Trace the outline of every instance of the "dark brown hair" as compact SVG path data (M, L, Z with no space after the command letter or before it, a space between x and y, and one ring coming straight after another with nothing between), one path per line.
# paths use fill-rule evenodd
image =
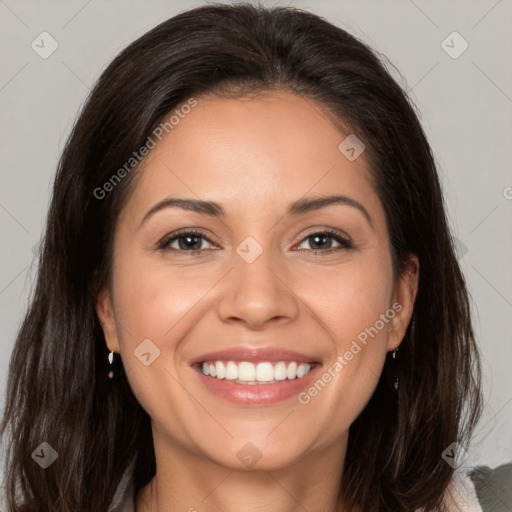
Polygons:
M101 200L94 194L145 142L164 116L193 95L216 94L236 96L279 89L293 92L327 107L340 123L364 142L372 181L385 209L395 272L401 272L409 252L417 255L420 262L419 288L412 316L395 365L389 355L373 397L351 426L340 494L346 510L409 512L413 510L442 511L442 498L454 471L440 455L454 441L466 447L481 410L479 354L474 339L468 294L448 226L442 193L432 152L413 105L376 53L355 37L314 14L293 8L213 4L186 11L158 25L123 50L103 72L79 115L59 162L41 251L36 286L16 340L10 364L7 400L0 432L7 441L6 488L9 511L96 512L106 510L128 462L135 460L135 491L145 486L156 472L149 417L132 394L120 360L116 360L116 379L108 380L107 348L94 307L97 289L109 279L114 227L137 169L133 169ZM45 440L58 451L58 459L44 471L31 458L32 451ZM395 372L400 382L397 394L391 385Z

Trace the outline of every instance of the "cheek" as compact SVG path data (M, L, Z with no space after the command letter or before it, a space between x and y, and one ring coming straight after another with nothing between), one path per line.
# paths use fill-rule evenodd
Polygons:
M347 429L361 412L373 393L380 377L385 360L387 343L391 322L396 313L390 302L392 295L392 283L391 260L385 257L371 256L340 267L335 271L331 269L325 276L318 274L315 287L316 293L308 293L309 306L315 311L329 333L332 344L331 357L314 383L299 397L299 401L308 410L307 414L313 417L330 417L332 421L332 436Z
M324 439L334 438L349 427L368 401L376 385L384 362L386 341L389 324L385 323L375 334L375 324L390 306L391 273L389 260L369 252L336 265L309 264L294 267L288 266L277 270L280 277L290 288L282 286L282 293L292 293L302 305L297 322L312 326L323 340L322 353L330 358L323 373L306 393L299 409L306 415L300 417L313 431L318 418L328 419L330 433ZM202 324L221 321L212 314L215 310L215 301L221 298L213 287L227 270L223 265L170 266L162 260L156 265L154 255L145 257L125 249L122 260L117 261L114 270L114 295L123 363L132 388L137 398L153 419L165 425L168 420L163 410L176 410L176 403L184 410L181 419L194 414L195 404L183 405L183 392L178 383L180 358L187 349L179 340L193 339L195 329L200 331ZM133 354L141 342L150 339L160 353L148 367ZM175 417L173 430L181 428L180 419Z
M123 365L132 389L139 402L154 419L159 419L164 404L169 404L168 410L172 410L171 404L181 403L183 399L183 390L177 382L180 378L180 364L182 364L182 340L191 332L198 321L205 313L204 298L217 280L208 264L201 267L171 266L162 259L156 263L156 255L142 255L140 251L119 246L119 256L115 261L113 277L115 304L115 315Z
M114 273L114 295L116 299L116 316L121 326L122 345L133 348L145 338L149 338L163 349L174 341L186 316L211 286L211 272L196 270L192 271L168 265L163 261L154 262L159 257L155 255L146 256L134 253L133 255L127 250L117 263Z
M131 388L138 401L155 422L169 425L169 411L176 411L176 405L181 403L180 410L184 408L183 400L184 394L179 382L179 340L185 335L187 314L200 297L205 292L176 277L176 272L149 265L147 260L139 257L130 258L126 251L126 258L120 261L114 272L114 295L116 299L116 317L122 362ZM174 433L181 432L181 436L186 436L186 428L182 426L178 416L172 423Z
M123 351L132 353L143 340L150 339L168 357L179 356L179 341L195 323L216 308L212 300L221 299L212 288L226 270L224 266L215 264L171 266L163 258L155 265L155 255L145 256L125 248L114 266L114 289L116 316L118 322L120 341ZM390 259L376 255L378 251L368 251L349 258L341 264L323 264L309 262L302 265L282 267L278 273L291 290L283 289L283 293L294 294L306 307L297 322L311 322L306 317L313 315L318 325L325 328L324 337L333 341L336 353L341 354L350 348L351 342L359 336L364 339L365 334L390 306L391 288L391 274ZM387 323L383 328L379 327L379 338L385 337L388 329Z
M390 258L375 251L369 251L363 255L357 255L340 265L321 268L313 268L295 279L294 290L317 316L327 329L339 352L344 351L348 344L366 329L374 325L389 308L392 295L392 274ZM387 322L384 326L379 322L378 329L380 334L386 335L389 327Z

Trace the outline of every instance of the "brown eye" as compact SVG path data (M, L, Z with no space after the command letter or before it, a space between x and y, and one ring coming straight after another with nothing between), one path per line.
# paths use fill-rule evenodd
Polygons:
M309 242L310 248L309 250L316 252L328 253L344 249L349 249L353 247L350 241L339 233L335 231L327 230L312 233L303 239L300 245L307 241ZM333 247L333 240L340 245L337 247Z
M199 252L205 249L202 247L205 240L211 244L213 243L202 233L195 231L185 231L180 233L171 235L171 236L163 239L159 244L158 249L164 250L186 252ZM173 247L171 246L177 242L177 246Z

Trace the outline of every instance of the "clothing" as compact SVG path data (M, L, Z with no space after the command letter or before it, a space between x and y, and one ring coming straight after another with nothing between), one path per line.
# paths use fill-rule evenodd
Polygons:
M474 484L479 501L484 512L498 512L507 510L512 512L512 461L491 469L489 466L477 466L469 475Z
M135 512L135 496L132 478L134 463L132 463L125 471L115 493L111 504L107 512Z
M478 500L473 482L469 479L469 471L460 471L455 473L453 483L447 496L447 503L451 506L448 510L460 510L460 512L486 512L482 508ZM135 498L132 478L133 466L130 466L125 472L114 496L114 498L107 512L135 512ZM459 507L455 509L455 505Z
M482 508L476 493L475 487L469 476L470 471L465 470L463 471L456 471L449 489L446 496L446 501L448 505L448 510L452 510L456 511L460 509L461 512L485 512Z

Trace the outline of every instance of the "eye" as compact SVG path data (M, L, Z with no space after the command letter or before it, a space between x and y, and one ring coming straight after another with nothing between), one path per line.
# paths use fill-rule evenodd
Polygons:
M310 250L316 253L320 252L325 254L345 249L349 249L353 247L353 245L347 237L336 231L332 230L323 230L314 232L305 237L299 246L305 242L309 242L313 246ZM337 247L332 247L332 240L334 240L340 245Z
M188 230L172 234L161 241L158 245L158 249L166 251L171 251L195 253L199 253L204 250L203 245L203 240L214 245L202 232L189 229ZM351 249L353 246L349 239L337 231L331 230L324 230L314 232L305 237L299 246L308 241L313 247L309 250L315 253L329 253L345 249ZM340 245L337 247L332 247L332 240Z
M190 230L190 229L181 233L173 234L169 237L164 238L158 245L158 249L163 250L169 250L194 253L203 251L202 244L204 240L213 245L213 244L205 235L198 231ZM173 247L173 246L177 241L177 246Z

